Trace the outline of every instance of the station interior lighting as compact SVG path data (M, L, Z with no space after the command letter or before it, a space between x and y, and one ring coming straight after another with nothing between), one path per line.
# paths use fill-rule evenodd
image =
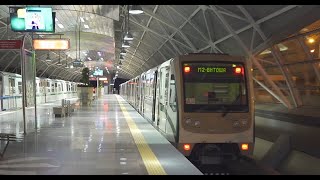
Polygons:
M134 14L134 15L143 13L143 11L141 7L142 6L136 5L131 5L131 9L130 7L129 12L130 14Z

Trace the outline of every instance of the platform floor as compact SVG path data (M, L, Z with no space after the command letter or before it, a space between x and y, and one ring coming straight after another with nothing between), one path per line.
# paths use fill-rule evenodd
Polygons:
M28 117L27 126L28 132L23 141L19 142L10 142L4 158L0 159L0 174L107 174L122 175L173 174L199 175L203 174L196 168L182 155L159 133L144 119L125 101L119 95L107 95L96 101L90 107L80 107L69 117L55 117L52 113L52 107L58 105L60 102L43 105L38 106L38 130L34 132L34 116L32 116L32 108L27 110ZM22 114L20 110L13 112L2 112L0 115L0 132L13 133L21 134L23 130ZM0 148L3 148L4 144L2 141Z

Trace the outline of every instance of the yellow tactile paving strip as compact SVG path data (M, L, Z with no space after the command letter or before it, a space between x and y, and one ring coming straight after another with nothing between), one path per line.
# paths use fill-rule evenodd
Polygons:
M167 175L167 174L160 163L156 156L151 149L145 140L144 136L142 134L132 118L131 117L124 106L119 102L121 102L119 96L116 96L122 111L129 127L131 133L141 156L145 166L150 176L151 175Z

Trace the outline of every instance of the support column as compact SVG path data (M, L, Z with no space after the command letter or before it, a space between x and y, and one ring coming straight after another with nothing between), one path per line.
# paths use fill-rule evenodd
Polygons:
M304 41L304 37L299 37L298 39L299 43L302 47L307 56L308 61L309 60L313 60L314 59L311 53L310 54L310 50L307 46ZM312 66L317 78L319 84L320 82L320 72L318 68L317 69L317 65L319 65L319 63L312 63ZM319 48L320 50L320 47ZM320 51L319 52L320 54Z
M300 94L297 89L296 84L292 79L292 75L288 67L286 66L284 66L284 62L283 58L280 53L279 47L277 45L273 45L275 46L271 47L271 52L275 59L282 73L285 78L291 94L293 102L296 108L297 107L302 106L302 100Z

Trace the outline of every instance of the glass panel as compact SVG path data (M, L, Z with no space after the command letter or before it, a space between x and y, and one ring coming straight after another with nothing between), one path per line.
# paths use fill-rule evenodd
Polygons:
M173 112L176 112L176 91L175 82L175 78L173 74L171 74L170 82L169 103L170 106Z
M22 82L18 82L18 86L19 94L22 94Z

